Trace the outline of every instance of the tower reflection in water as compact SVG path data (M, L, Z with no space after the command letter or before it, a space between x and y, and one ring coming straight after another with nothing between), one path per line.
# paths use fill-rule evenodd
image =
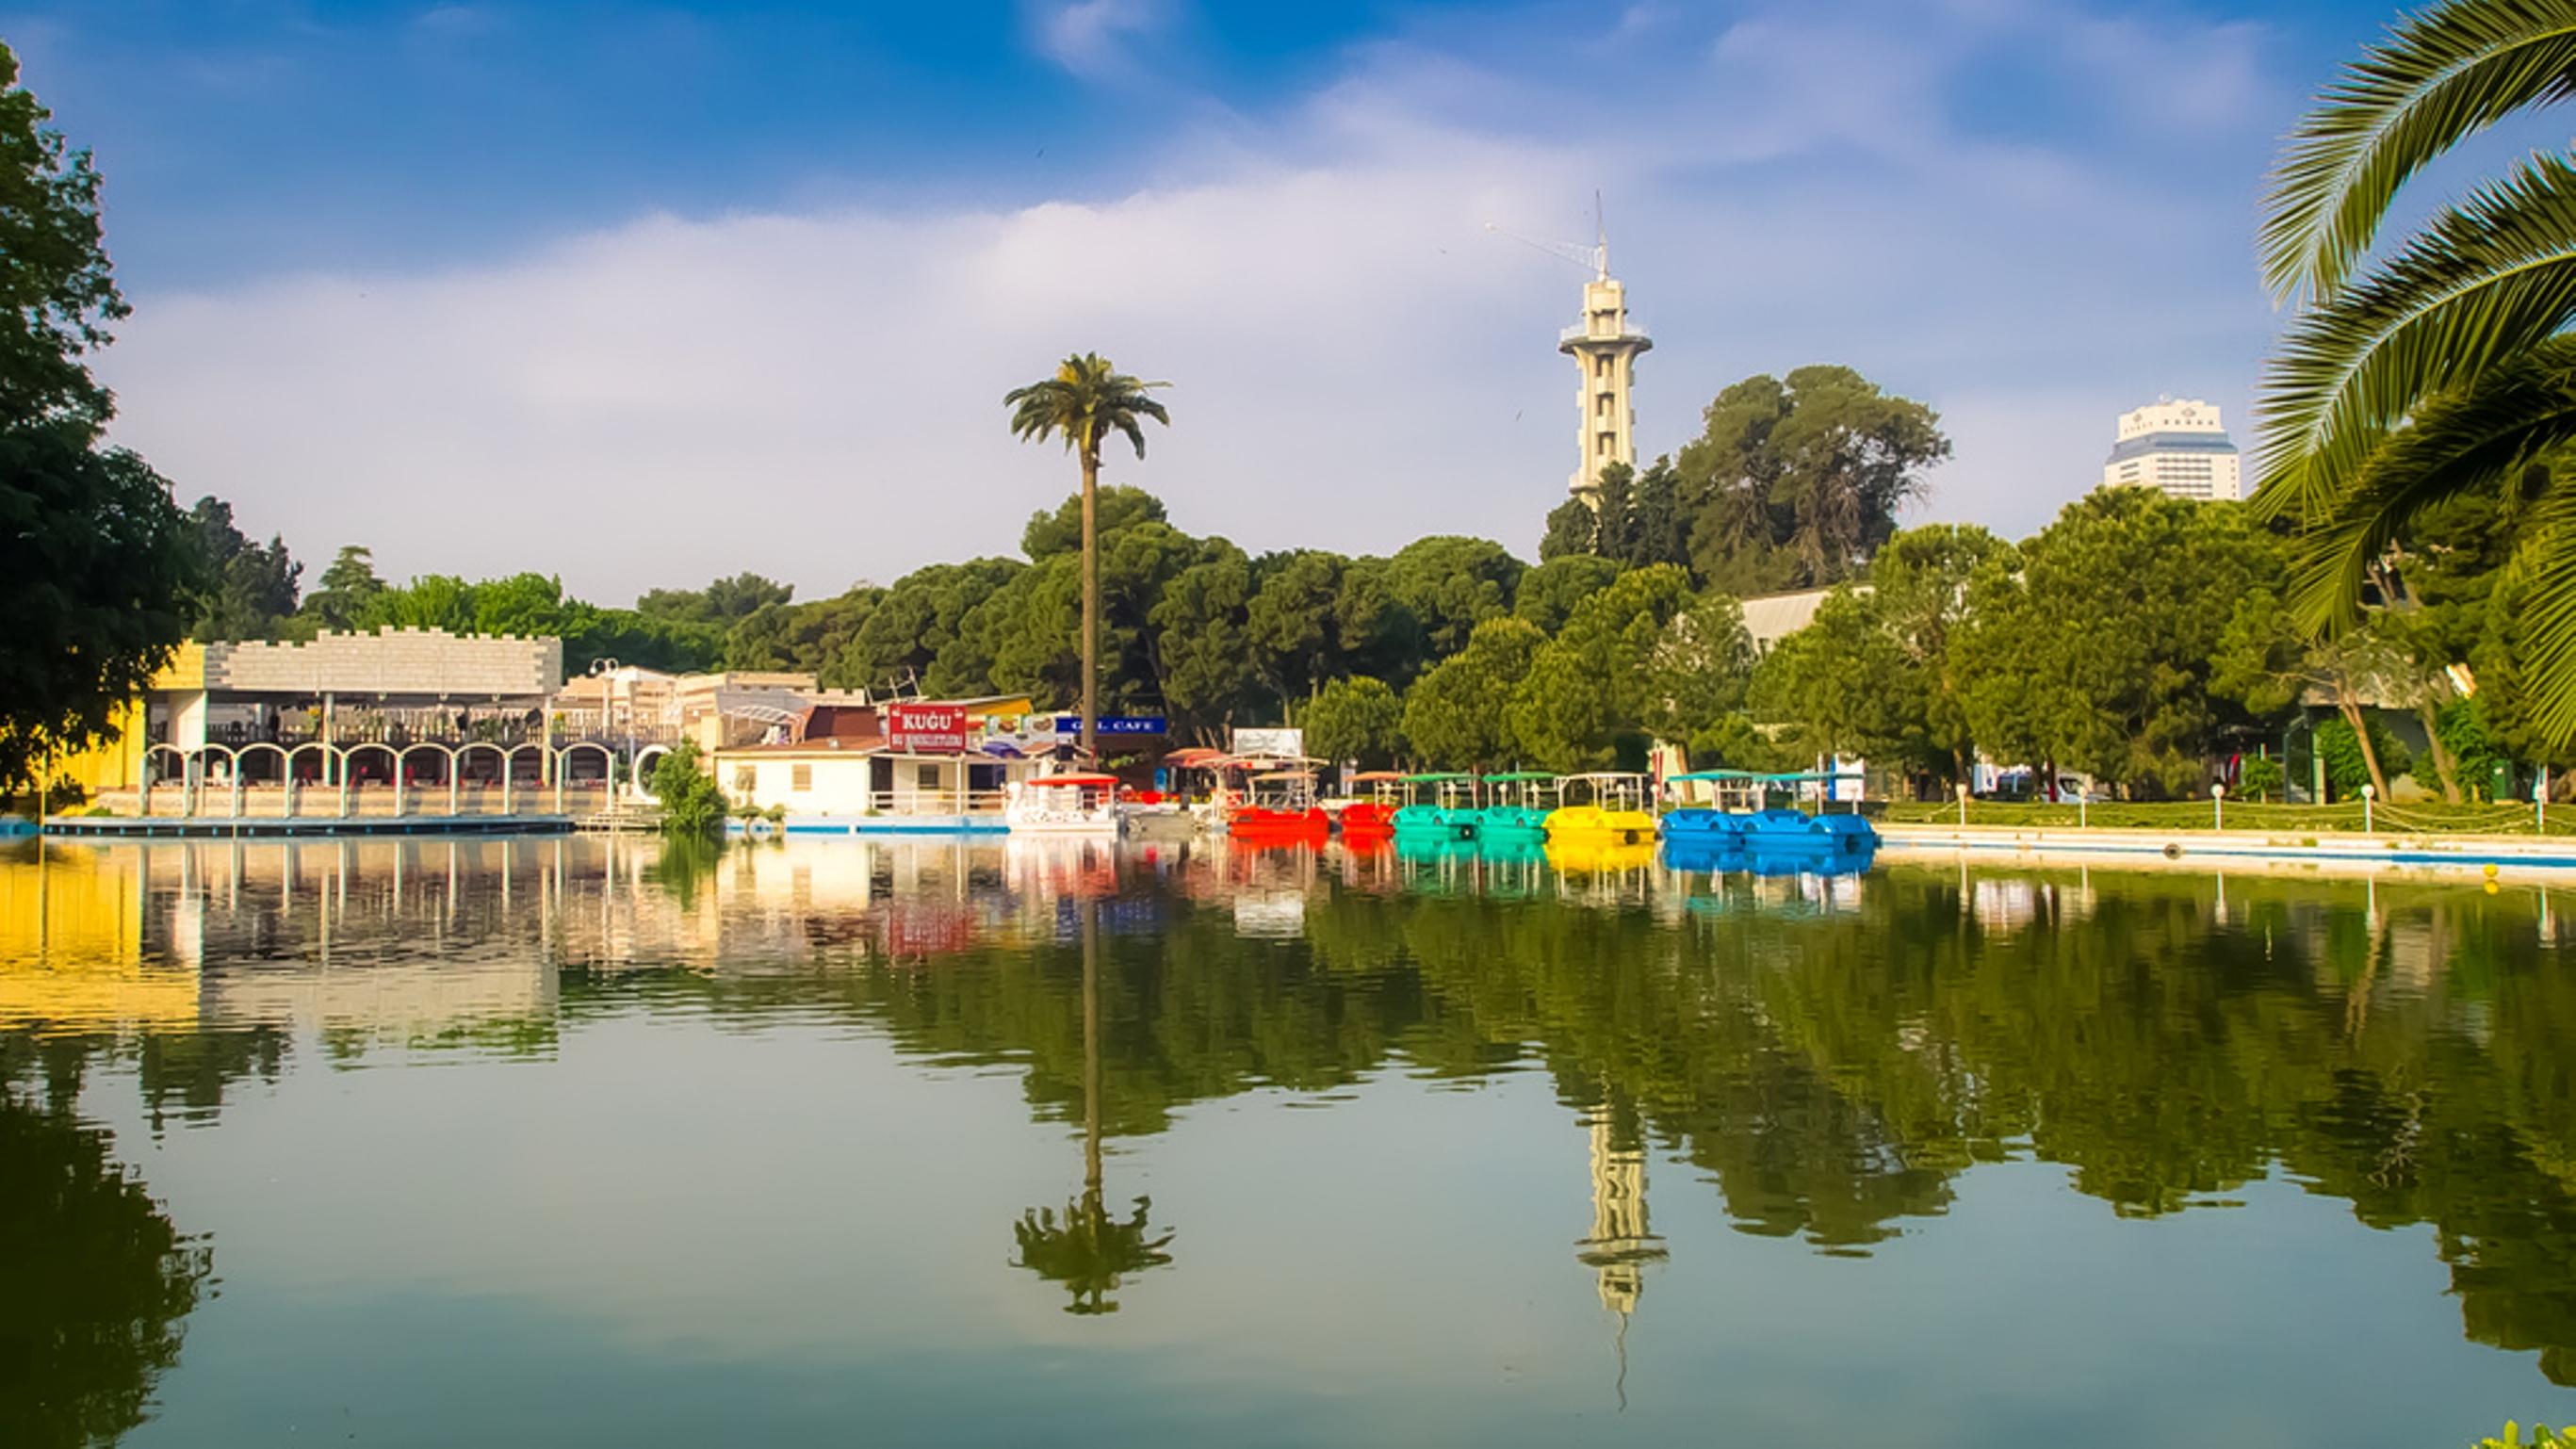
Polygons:
M58 1123L56 1079L142 1096L144 1124L219 1118L235 1085L320 1068L488 1056L544 1061L587 1025L635 1016L848 1025L908 1060L1014 1076L1030 1119L1079 1124L1083 1170L1062 1200L1022 1210L1044 1185L987 1202L981 1233L1011 1221L1011 1291L1062 1293L1076 1313L1139 1312L1160 1277L1221 1253L1206 1215L1166 1192L1192 1233L1178 1238L1108 1160L1168 1130L1188 1106L1268 1092L1333 1104L1389 1076L1462 1084L1544 1073L1587 1133L1593 1224L1574 1250L1623 1334L1667 1248L1645 1213L1649 1143L1667 1159L1665 1231L1680 1234L1673 1193L1748 1232L1861 1255L1957 1207L1960 1182L1989 1162L2040 1161L2118 1217L2185 1215L2283 1178L2374 1230L2420 1225L2457 1301L2427 1300L2476 1341L2532 1356L2551 1380L2576 1381L2576 1190L2564 1167L2576 1116L2559 1064L2576 1058L2576 983L2547 894L2454 883L1892 865L1863 874L1694 868L1668 855L1238 849L1229 843L797 842L705 853L588 839L82 847L0 857L0 1040L16 1112ZM1571 1153L1562 1110L1513 1139Z

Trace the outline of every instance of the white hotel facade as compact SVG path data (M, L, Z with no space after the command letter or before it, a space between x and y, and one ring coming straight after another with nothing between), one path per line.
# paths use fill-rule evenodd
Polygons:
M2243 498L2240 455L2223 427L2219 407L2202 400L2165 398L2120 416L2116 440L2104 469L2104 484L2155 487L2174 497L2200 501Z

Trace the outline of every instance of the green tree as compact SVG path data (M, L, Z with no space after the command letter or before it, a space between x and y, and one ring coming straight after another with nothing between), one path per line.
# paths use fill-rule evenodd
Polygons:
M1146 448L1140 423L1147 418L1168 425L1168 412L1147 390L1169 384L1144 382L1119 372L1097 353L1069 356L1051 377L1009 392L1003 402L1013 410L1011 429L1024 442L1059 436L1076 456L1081 474L1083 587L1080 708L1083 752L1096 756L1100 611L1098 556L1098 478L1102 443L1111 431L1125 435L1141 460Z
M1022 551L1033 564L1058 555L1079 555L1083 547L1082 499L1078 493L1069 495L1056 509L1035 512L1023 530ZM1134 486L1112 485L1098 489L1095 526L1096 535L1103 538L1129 526L1146 523L1169 524L1167 506L1151 492Z
M2392 771L2384 768L2379 747L2386 733L2366 720L2365 712L2392 677L2409 667L2400 651L2364 629L2322 639L2308 631L2303 620L2270 589L2258 587L2239 600L2212 656L2211 690L2239 702L2258 717L2286 718L2312 695L2321 693L2338 710L2362 777L2385 799Z
M1198 559L1173 577L1152 607L1148 621L1155 634L1164 700L1179 734L1216 739L1252 703L1262 684L1253 664L1249 630L1249 606L1257 587L1252 560L1226 539L1204 540Z
M1894 534L1869 566L1866 585L1829 596L1810 625L1784 638L1762 667L1755 694L1765 718L1791 726L1807 756L1856 753L1939 775L1952 784L1967 778L1972 742L1965 691L1951 640L1965 625L1969 586L1980 570L2002 563L2009 570L2010 545L1974 525L1930 525Z
M766 603L754 609L727 630L722 665L731 670L804 672L838 685L840 659L885 591L862 584L831 598L799 603Z
M1349 559L1320 549L1268 555L1258 562L1260 583L1247 608L1246 627L1254 668L1286 711L1336 673L1342 654L1342 633L1335 615Z
M1606 766L1626 755L1642 755L1646 734L1663 708L1650 663L1668 625L1689 599L1688 576L1677 566L1661 565L1629 572L1578 605L1562 631L1534 656L1527 675L1514 689L1509 714L1512 733L1533 764L1567 773Z
M200 498L189 515L206 585L189 631L198 639L210 641L260 640L276 637L280 623L296 614L301 565L294 560L279 536L264 545L255 544L237 528L230 505L212 496Z
M1587 552L1556 557L1524 572L1515 590L1513 613L1548 635L1559 631L1581 602L1609 585L1621 572L1616 563Z
M1600 536L1598 512L1590 501L1577 496L1559 504L1547 514L1538 556L1543 564L1561 559L1597 556Z
M1308 706L1304 719L1304 736L1307 748L1321 758L1334 761L1356 760L1362 768L1385 768L1404 753L1402 725L1405 704L1385 682L1368 676L1346 676L1327 683Z
M373 611L375 600L384 593L386 586L374 569L371 549L360 545L343 545L322 576L320 587L306 594L298 610L318 628L345 632L357 628Z
M1017 560L987 557L958 564L936 564L917 569L895 581L871 606L838 664L838 682L847 687L866 687L882 693L901 687L934 688L932 681L961 683L972 691L989 667L985 635L969 632L968 615L1029 567Z
M1755 653L1737 601L1724 595L1706 593L1672 616L1646 660L1647 686L1642 697L1644 723L1657 738L1682 744L1694 761L1715 764L1741 757L1750 743L1745 710Z
M1781 638L1760 666L1752 696L1763 720L1786 727L1786 736L1806 759L1838 755L1885 759L1895 757L1920 766L1928 750L1928 707L1921 674L1909 668L1884 602L1875 594L1842 587L1828 595L1809 624Z
M1511 728L1509 712L1513 693L1548 640L1538 627L1524 619L1508 616L1486 621L1473 629L1466 647L1427 671L1405 696L1401 731L1422 763L1448 768L1478 768L1512 763L1523 755Z
M1510 612L1526 567L1500 545L1484 539L1432 535L1407 544L1388 560L1387 584L1394 601L1409 613L1420 634L1421 665L1432 664L1463 649L1477 625Z
M2104 488L2070 505L2040 534L1980 567L1968 591L1962 625L1951 636L1952 667L1971 734L1996 758L2051 769L2070 768L2154 793L2194 792L2222 729L2247 722L2210 684L2219 647L2240 598L2279 585L2282 565L2274 540L2254 528L2240 504L2184 502L2144 488Z
M9 624L0 634L0 794L31 782L51 751L77 749L114 737L119 715L175 652L205 580L189 519L174 505L166 482L137 456L124 450L96 451L78 423L0 427L0 614Z
M1783 381L1763 375L1727 387L1704 411L1702 435L1682 449L1670 471L1670 522L1656 525L1668 538L1687 531L1691 564L1702 583L1737 596L1833 584L1856 573L1895 530L1896 511L1924 488L1924 470L1951 455L1935 412L1919 402L1890 396L1848 367L1813 366L1796 369ZM1670 547L1640 530L1640 547Z
M2409 236L2384 235L2404 184L2478 132L2568 96L2568 17L2562 4L2506 0L2447 0L2404 19L2324 92L2283 145L2262 230L2263 272L2277 299L2301 307L2265 371L2258 451L2258 507L2296 521L2303 540L2293 595L2312 628L2333 633L2356 624L2376 565L2438 505L2469 495L2503 498L2524 516L2523 679L2542 735L2557 744L2576 739L2576 494L2561 456L2576 434L2576 165L2564 154L2542 151L2430 216Z
M661 827L666 835L709 840L721 835L729 810L727 797L705 765L699 746L692 740L685 740L657 757L647 783L661 810Z
M85 439L104 426L112 411L112 398L87 370L86 355L110 343L110 325L130 314L114 282L99 217L100 177L87 150L68 150L64 136L45 124L51 115L20 82L17 56L0 43L0 293L8 304L0 319L0 427L62 422L75 424Z

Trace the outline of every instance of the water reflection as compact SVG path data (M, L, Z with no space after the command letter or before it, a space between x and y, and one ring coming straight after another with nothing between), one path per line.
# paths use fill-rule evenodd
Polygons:
M1072 1298L1065 1310L1078 1316L1117 1312L1119 1304L1107 1296L1128 1275L1173 1262L1165 1250L1174 1235L1168 1231L1156 1238L1149 1224L1150 1197L1135 1197L1128 1218L1115 1218L1106 1205L1102 1152L1098 905L1092 900L1081 902L1084 1186L1081 1197L1067 1204L1061 1217L1048 1205L1027 1210L1013 1228L1018 1250L1016 1264L1066 1287Z
M1011 1222L1013 1283L1043 1279L1073 1313L1138 1316L1192 1276L1146 1194L1103 1168L1195 1106L1273 1096L1330 1106L1394 1078L1433 1088L1543 1082L1560 1112L1515 1123L1564 1166L1588 1159L1593 1219L1572 1250L1619 1336L1676 1259L1647 1216L1649 1165L1664 1162L1663 1194L1710 1196L1737 1230L1833 1256L1872 1256L1961 1206L1982 1163L2055 1163L2074 1192L2125 1218L2199 1217L2275 1177L2339 1201L2370 1228L2428 1227L2470 1340L2534 1356L2551 1381L2576 1384L2576 985L2563 950L2564 906L2540 892L2445 884L1911 866L1772 869L1637 850L1256 848L1219 840L1123 849L1092 841L798 842L710 852L572 839L58 847L0 863L0 1043L66 1083L46 1100L130 1091L149 1131L216 1124L239 1083L445 1060L549 1062L582 1037L637 1020L756 1032L809 1024L865 1032L925 1069L1009 1076L1027 1118L1079 1132L1082 1180L980 1204L981 1223ZM173 1325L196 1291L169 1247L102 1198L136 1263L150 1257ZM78 1118L11 1108L99 1180L130 1184ZM141 1396L178 1338L129 1334L146 1369L97 1369ZM1210 1210L1175 1198L1203 1263Z
M78 1120L71 1111L81 1065L75 1054L14 1043L0 1049L0 1425L9 1426L8 1443L41 1449L111 1443L144 1421L156 1383L179 1359L184 1323L209 1281L212 1248L181 1233L140 1183L112 1155L107 1134Z

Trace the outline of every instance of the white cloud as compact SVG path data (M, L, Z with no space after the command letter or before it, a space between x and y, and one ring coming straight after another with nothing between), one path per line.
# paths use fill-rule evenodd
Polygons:
M1059 0L1040 11L1036 21L1039 49L1075 76L1094 80L1115 78L1127 74L1132 64L1127 47L1135 39L1149 34L1166 19L1159 0Z
M1021 522L1072 484L1061 452L1012 443L1000 395L1078 349L1176 384L1147 460L1112 457L1109 479L1154 488L1184 526L1260 547L1390 548L1427 531L1483 533L1527 551L1574 461L1573 379L1553 336L1576 309L1580 273L1485 234L1483 222L1586 238L1593 187L1609 191L1615 261L1658 344L1641 369L1641 448L1678 447L1715 391L1743 374L1839 360L1947 412L1960 447L1928 512L2026 530L2095 479L2114 413L2162 390L2209 396L2238 410L2272 321L2253 279L2243 210L2199 175L2158 176L2038 143L1968 140L1945 120L1945 102L1993 38L1969 22L1799 11L1700 26L1698 47L1676 50L1664 17L1627 57L1647 76L1606 113L1575 104L1598 93L1554 80L1543 56L1463 55L1423 39L1357 57L1350 75L1283 120L1177 144L1164 183L1111 199L970 212L867 209L631 221L493 265L416 275L285 276L225 292L145 297L106 369L123 405L118 431L193 495L216 491L315 561L343 542L371 543L388 572L549 569L594 598L754 567L818 594L934 560L1014 550ZM2045 58L2085 77L2119 60L2060 28ZM2252 188L2262 140L2241 124L2234 151L2199 132L2202 157L2240 155ZM2143 109L2127 119L2148 151L2182 123ZM2208 30L2176 42L2242 51L2248 40Z

